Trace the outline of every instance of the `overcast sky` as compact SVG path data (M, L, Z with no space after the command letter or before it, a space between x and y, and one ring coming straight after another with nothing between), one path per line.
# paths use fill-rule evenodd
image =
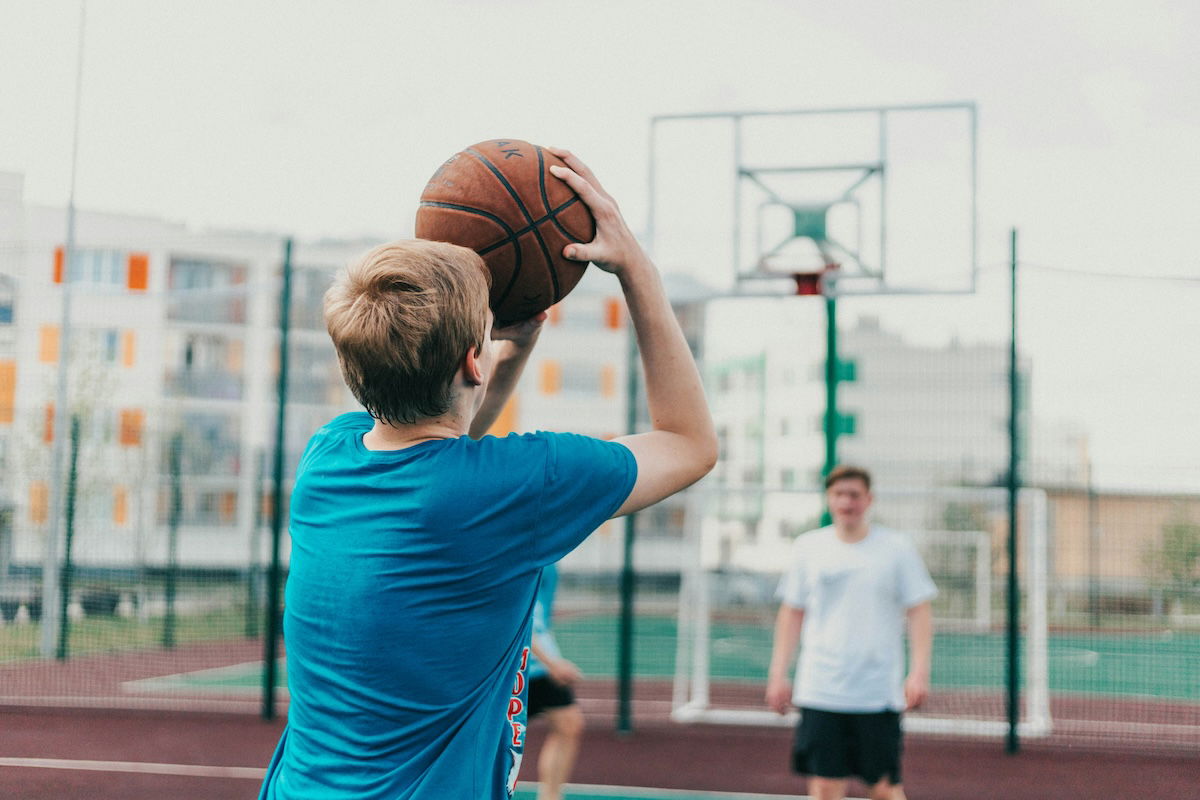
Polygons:
M80 208L149 214L202 227L266 229L306 236L408 236L421 186L439 161L471 142L504 135L571 147L590 161L638 229L645 222L648 121L652 114L972 100L980 109L980 262L991 267L1007 261L1007 229L1020 228L1022 260L1060 269L1184 277L1192 280L1050 279L1028 297L1021 317L1034 363L1037 413L1077 421L1089 430L1100 477L1112 483L1200 488L1200 354L1200 258L1193 246L1200 212L1200 60L1193 33L1200 28L1200 2L1170 2L972 2L807 2L456 1L378 2L91 0L87 10L77 195ZM0 170L24 172L29 202L62 206L68 198L79 4L73 0L0 0ZM940 326L935 334L993 341L1003 334L1001 313L973 328L969 318ZM931 331L913 323L905 334L928 339Z

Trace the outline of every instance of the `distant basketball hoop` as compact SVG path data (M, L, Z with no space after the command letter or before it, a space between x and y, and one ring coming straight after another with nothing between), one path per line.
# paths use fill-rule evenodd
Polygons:
M760 260L755 271L746 279L752 282L778 281L782 290L783 280L790 280L794 288L793 296L833 296L841 265L831 262L817 269L805 269L796 264L789 265L775 262L769 257Z
M832 292L839 264L827 264L824 268L818 271L802 272L793 272L791 277L796 286L795 295L800 296L811 296L820 295L829 296Z

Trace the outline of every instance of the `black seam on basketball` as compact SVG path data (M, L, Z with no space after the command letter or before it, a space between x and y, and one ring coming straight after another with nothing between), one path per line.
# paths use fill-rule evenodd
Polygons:
M551 221L566 238L572 242L581 244L584 240L576 237L568 231L559 222L557 216L560 212L576 202L580 201L580 198L576 195L553 212L550 216Z
M511 239L521 234L509 226L502 218L489 212L473 207L441 201L421 200L419 206L426 207L435 207L461 211L472 214L484 217L495 222L503 228L506 233Z
M479 160L497 179L503 186L517 205L520 212L525 218L527 223L533 225L533 218L524 204L520 196L509 182L502 172L485 156L472 148L469 148L465 151Z
M565 228L558 220L557 215L560 211L566 208L578 199L578 195L573 195L572 199L559 208L551 210L546 184L546 173L543 162L542 149L538 146L534 146L537 152L539 164L539 185L544 207L547 211L549 219L564 237L575 243L583 242L569 232Z
M522 266L522 252L517 238L520 234L514 232L510 226L501 218L488 212L472 207L447 202L422 200L419 204L424 207L436 207L454 210L483 217L495 222L503 228L508 235L506 239L489 246L484 250L475 251L481 256L507 243L513 244L515 252L515 259L512 273L509 282L497 300L496 305L501 305L513 289Z
M473 148L468 148L466 152L474 157L489 170L511 196L520 212L525 218L527 223L531 226L540 248L551 276L554 293L554 301L558 302L558 279L552 264L549 249L534 222L533 217L525 205L520 195L514 188L503 173L485 156ZM514 245L520 252L520 244L514 238ZM517 278L518 270L514 269L513 280ZM508 291L512 288L511 283L503 296L507 297Z
M525 218L542 252L548 272L551 278L553 293L553 302L557 303L561 299L559 282L550 251L537 225L522 199L501 171L485 156L472 148L468 148L466 152L479 160L501 183L516 203L520 211Z
M544 208L553 224L562 232L562 226L558 224L555 214L551 210L545 182L545 166L541 147L534 145L538 160L538 173L539 187ZM553 289L553 300L556 304L560 299L560 285L557 273L557 269L554 261L547 258L547 269L551 277ZM539 231L538 236L540 243L542 239Z
M570 206L581 200L576 195L545 216L522 228L512 231L512 236L518 238L546 222L554 220L555 216ZM507 238L476 252L482 255L507 243ZM564 229L563 234L573 243L581 243L584 241L575 237Z

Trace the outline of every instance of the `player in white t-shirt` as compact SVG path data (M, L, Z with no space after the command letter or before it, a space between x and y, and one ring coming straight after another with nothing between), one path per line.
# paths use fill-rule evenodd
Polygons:
M793 749L793 770L809 776L809 793L816 800L840 800L845 797L847 778L856 776L868 784L872 800L904 800L900 774L901 712L919 706L928 694L932 645L932 598L938 593L912 542L904 535L870 523L867 516L873 497L869 472L857 467L839 466L826 479L827 502L835 524L800 535L795 541L790 566L780 585L781 606L777 617L766 697L769 707L782 714L795 705L802 711ZM803 641L794 683L787 676L802 634ZM909 669L905 677L903 640L906 622L910 641Z

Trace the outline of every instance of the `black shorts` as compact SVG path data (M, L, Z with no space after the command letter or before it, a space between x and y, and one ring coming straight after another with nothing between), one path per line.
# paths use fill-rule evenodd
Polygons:
M894 711L870 713L847 713L801 708L793 745L792 768L796 773L834 779L857 776L870 786L886 778L893 784L901 784L900 760L902 749L902 733L899 713Z
M575 703L575 698L571 689L555 682L546 675L530 678L528 689L527 713L530 719L544 711L570 706Z

